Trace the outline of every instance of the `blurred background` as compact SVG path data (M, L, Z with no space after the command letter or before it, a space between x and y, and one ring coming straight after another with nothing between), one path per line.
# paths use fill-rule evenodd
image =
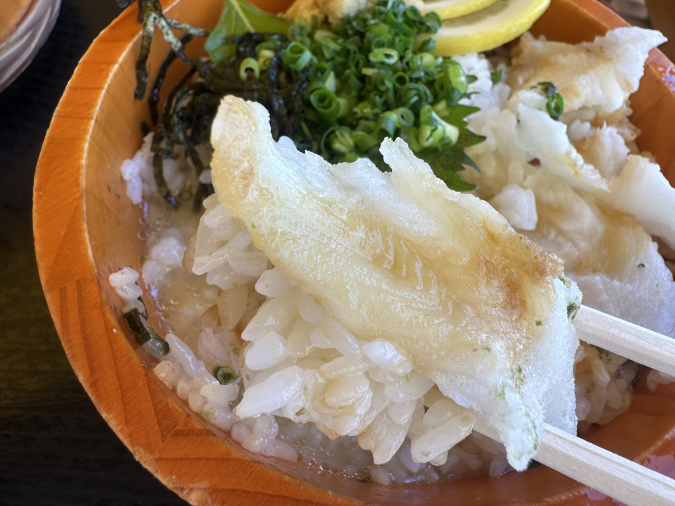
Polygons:
M637 26L657 29L661 32L670 40L660 48L672 61L675 60L675 0L601 0L620 14L629 22Z
M34 59L13 82L3 82L3 48L3 21L10 11L38 0L0 0L0 88L7 86L0 94L0 506L158 505L169 506L187 504L162 485L136 461L100 416L77 380L63 352L42 294L34 255L31 217L33 176L42 143L54 110L77 63L93 40L120 12L115 0L62 0L59 11L53 11L55 24L46 22L36 28L47 39L42 48L37 42L27 56L36 53ZM661 48L675 60L675 0L601 0L637 26L657 28L673 40ZM36 34L30 41L43 42Z

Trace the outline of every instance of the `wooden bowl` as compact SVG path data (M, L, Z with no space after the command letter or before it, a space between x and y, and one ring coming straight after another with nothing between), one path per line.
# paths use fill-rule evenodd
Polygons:
M379 485L351 480L310 468L302 462L296 464L252 457L228 437L192 414L151 372L152 361L131 339L121 315L122 302L106 283L109 274L125 266L141 267L140 209L128 200L119 169L123 160L132 156L141 144L140 122L149 118L146 102L133 101L134 71L140 40L135 8L130 8L99 36L79 64L54 115L42 149L34 189L34 231L40 276L54 322L74 371L101 414L136 458L168 487L194 505L285 505L392 504L486 506L541 503L561 505L612 504L611 500L543 466L521 473L509 473L501 477L457 480L437 484ZM675 427L675 385L662 387L650 395L642 382L637 385L635 399L628 411L607 425L594 428L587 437L596 444L670 474L675 474L675 442L670 437ZM632 99L633 121L642 131L639 147L654 154L671 183L675 180L675 143L671 142L675 118L675 72L670 62L658 51L652 51L640 89ZM593 0L553 0L550 8L532 30L551 39L570 42L589 40L625 22ZM165 2L169 16L199 26L212 27L218 18L223 0L177 0ZM156 70L168 47L156 35L150 60L151 69ZM281 12L288 6L289 0L256 0L268 12ZM179 67L167 78L175 83Z

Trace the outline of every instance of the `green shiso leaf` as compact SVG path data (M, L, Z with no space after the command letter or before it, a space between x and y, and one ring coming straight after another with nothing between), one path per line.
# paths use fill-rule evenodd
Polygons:
M211 33L205 44L205 49L214 65L218 65L226 59L234 54L235 48L226 43L226 38L235 35L242 35L247 32L270 33L286 33L290 25L286 19L263 11L254 5L244 0L226 0L220 19L216 27Z

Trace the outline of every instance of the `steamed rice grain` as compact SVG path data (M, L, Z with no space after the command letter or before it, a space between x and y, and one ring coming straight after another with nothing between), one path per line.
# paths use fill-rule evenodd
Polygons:
M342 324L329 316L311 296L294 284L253 245L250 234L212 195L204 201L205 212L198 221L185 209L169 216L156 192L147 137L141 150L121 167L128 195L134 204L147 203L148 247L141 277L155 303L172 352L153 369L156 376L195 411L251 452L294 461L298 456L323 469L379 483L423 481L435 482L453 477L498 476L511 469L502 445L472 432L471 414L443 395L431 380L413 370L409 356L385 338L362 343ZM671 274L639 223L631 226L642 247L637 257L622 260L644 266L619 272L585 271L578 259L598 245L591 240L610 226L602 220L602 206L619 206L610 196L627 191L631 170L658 179L655 169L636 154L635 129L628 121L627 96L565 99L569 109L558 124L541 112L541 100L527 88L521 61L511 75L502 63L503 81L493 86L490 79L491 63L480 55L457 57L468 73L476 76L469 102L482 110L469 117L470 128L488 138L469 152L481 168L478 193L504 215L511 225L564 258L570 276L583 289L585 304L673 336L675 328L675 289ZM576 413L581 434L594 423L606 423L628 408L639 366L616 355L582 343L575 357ZM126 304L125 311L142 307L138 272L127 267L110 276L110 284ZM648 231L670 239L671 232L649 208L631 206L622 209L636 214ZM187 162L182 158L165 164L164 176L176 195L189 181L179 167ZM229 366L238 376L234 382L222 386L211 373L219 366ZM637 33L623 31L596 44L614 50ZM386 209L381 211L400 216L404 226L417 219L413 209ZM652 370L647 379L650 390L674 379ZM543 52L551 50L546 43L525 38L526 51L537 45ZM660 198L669 202L673 195L658 180ZM568 216L551 213L557 204L573 211ZM633 194L622 195L621 202L631 201ZM596 67L589 65L589 76L596 76ZM616 105L622 114L608 115ZM536 135L548 131L548 139Z

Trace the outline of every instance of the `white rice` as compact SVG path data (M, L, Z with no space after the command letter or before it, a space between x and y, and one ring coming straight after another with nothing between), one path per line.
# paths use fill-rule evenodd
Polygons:
M268 261L264 253L256 249L248 232L219 203L215 195L206 199L199 225L186 206L173 213L157 194L151 167L150 137L146 137L142 149L121 167L131 202L145 205L147 253L141 277L155 303L171 352L153 369L158 378L195 412L253 453L294 461L300 457L321 469L380 483L423 481L436 482L455 477L498 476L510 470L503 445L470 431L470 423L452 415L455 403L443 397L431 381L413 370L409 359L391 343L381 339L368 343L359 341L337 321L325 316L321 307ZM508 109L509 87L503 83L491 86L488 60L472 55L456 59L478 80L471 84L472 104L483 109L471 119L473 129L489 138L472 150L485 175L497 174L497 167L509 167L505 173L483 181L483 194L518 230L533 231L538 223L533 190L514 184L527 161L524 153L512 146L515 117ZM605 424L627 409L632 399L632 384L639 371L639 366L617 355L582 343L575 358L576 410L582 435L594 423ZM142 308L138 272L126 267L110 276L109 283L126 303L125 311ZM198 181L180 168L190 164L182 157L165 161L164 175L174 195L196 186ZM567 118L569 139L581 143L592 134L591 124L580 115ZM231 384L221 385L212 374L216 367L229 366L239 377ZM584 304L602 306L607 296L602 287L585 290ZM675 379L651 370L647 379L650 391ZM605 176L618 169L611 159L602 169ZM199 183L210 183L210 170L199 177ZM615 151L625 158L628 149Z
M216 288L205 305L211 304L200 316L198 307L183 306L180 326L188 329L198 325L197 339L191 347L173 333L166 334L172 351L154 369L155 374L193 410L251 452L295 461L299 455L327 469L380 483L423 481L436 482L449 478L486 475L497 476L510 470L503 446L475 433L458 443L453 438L457 431L444 426L444 400L427 379L413 372L410 362L390 343L382 339L362 344L336 321L325 318L320 307L268 262L258 262L257 272L240 259L259 254L244 229L231 218L213 196L204 201L205 211L191 245L182 244L175 236L175 228L166 223L153 232L158 241L148 248L148 257L142 268L145 282L166 312L162 299L171 299L184 290L184 285L175 282L183 277L192 278L193 290L209 293L209 283ZM582 433L593 423L605 423L627 409L632 397L632 384L639 367L615 355L582 343L577 355L577 412ZM332 441L315 427L330 435L334 423L350 423L333 415L347 408L358 410L359 398L368 388L390 406L386 411L389 422L401 422L406 431L399 430L393 437L408 437L414 411L424 405L428 407L422 422L428 426L424 436L415 438L418 458L412 459L410 439L406 439L393 458L384 465L374 466L371 454L361 448L354 437L341 437ZM137 272L127 267L109 277L111 285L129 303L140 295ZM304 386L320 378L330 384L310 392L322 400L323 413L309 411L302 395ZM220 385L211 373L215 367L229 365L241 376L234 384ZM426 445L438 446L450 448L426 460L430 463L417 462ZM182 266L201 271L201 276L186 274ZM284 422L280 433L276 415L295 422ZM404 385L394 379L406 375L410 378ZM162 276L154 274L155 264L161 264ZM247 402L241 403L242 385L247 393ZM184 251L184 260L179 267L177 260Z

